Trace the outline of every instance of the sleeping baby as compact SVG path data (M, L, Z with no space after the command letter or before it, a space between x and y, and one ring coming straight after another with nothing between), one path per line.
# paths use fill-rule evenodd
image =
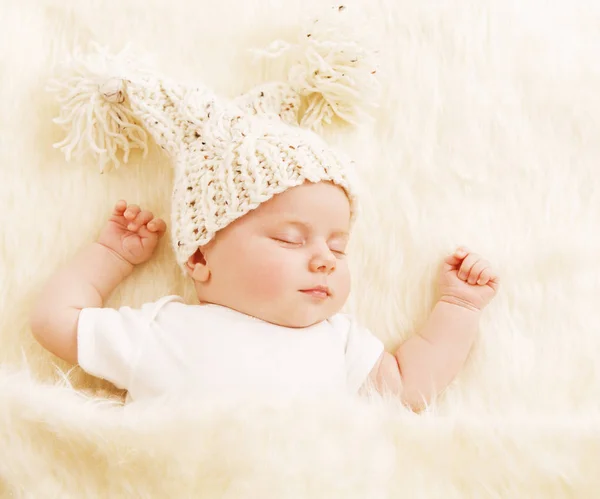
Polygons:
M175 259L195 287L198 303L186 304L179 296L167 296L139 307L104 308L107 298L135 267L149 260L167 229L166 222L134 204L118 201L97 239L52 276L42 290L32 313L31 326L35 338L53 354L127 391L130 402L161 397L264 397L368 393L370 389L396 397L413 410L421 410L454 379L461 369L476 338L481 312L497 292L498 276L487 261L463 246L445 258L439 280L439 297L426 323L394 352L386 352L381 341L342 310L351 290L347 246L357 212L357 183L350 163L337 155L310 125L327 118L323 101L304 103L292 84L268 84L229 102L200 87L186 87L146 74L87 81L80 76L63 84L62 122L70 132L61 146L68 154L83 147L96 151L104 164L135 147L145 149L148 135L166 152L175 167L170 230Z

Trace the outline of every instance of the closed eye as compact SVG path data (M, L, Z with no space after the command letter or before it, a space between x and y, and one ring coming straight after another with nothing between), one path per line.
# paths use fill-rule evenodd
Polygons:
M296 246L302 245L302 242L300 241L295 241L287 239L277 238L278 237L273 237L272 239L277 242L281 243L285 245L289 245Z

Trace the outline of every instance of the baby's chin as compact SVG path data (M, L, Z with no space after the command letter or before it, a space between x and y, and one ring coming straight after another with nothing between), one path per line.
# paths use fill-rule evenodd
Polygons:
M242 300L235 303L224 300L203 300L199 298L200 302L213 303L236 311L263 321L283 327L292 328L306 328L327 320L340 311L341 308L336 302L315 304L313 303L300 303L296 304L282 303L280 307L272 307L271 304L264 307L250 301Z
M324 321L330 318L338 312L338 310L311 309L311 307L299 307L286 314L276 314L269 318L264 318L262 319L283 327L294 328L306 328Z

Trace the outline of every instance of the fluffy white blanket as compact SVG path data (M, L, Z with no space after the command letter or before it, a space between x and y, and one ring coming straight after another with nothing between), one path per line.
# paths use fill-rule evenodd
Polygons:
M43 87L72 48L94 40L118 50L128 42L154 56L162 71L181 79L200 79L224 95L235 95L262 81L283 78L285 66L255 61L246 49L298 34L301 19L318 15L322 0L251 1L123 0L117 3L67 0L4 0L0 25L0 283L0 497L412 497L595 497L600 486L597 460L600 456L600 171L600 4L587 1L449 0L362 0L348 3L364 11L365 30L373 31L380 45L382 96L374 125L331 138L358 160L364 182L363 213L352 244L354 291L349 307L392 349L423 322L435 297L434 278L441 256L458 244L466 244L494 260L503 278L502 291L485 313L479 341L462 375L426 415L416 416L384 401L316 400L271 407L255 406L222 407L200 400L194 407L126 409L106 399L115 392L105 383L82 374L62 364L42 350L30 336L26 316L38 288L53 270L94 238L114 200L123 197L168 217L171 172L154 150L146 160L101 176L91 164L69 163L51 145L63 136L51 122L58 107ZM114 294L109 305L139 304L171 292L192 298L165 241L156 259L139 270Z

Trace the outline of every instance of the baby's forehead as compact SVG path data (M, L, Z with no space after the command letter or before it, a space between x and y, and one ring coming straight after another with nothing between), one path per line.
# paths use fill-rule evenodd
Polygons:
M349 230L349 225L345 219L341 220L333 214L325 212L317 214L308 210L297 210L295 211L283 211L267 213L257 213L253 225L257 230L266 229L284 229L289 228L309 232L325 232L329 234L335 234L339 236L348 236Z
M298 209L300 210L265 210L257 211L254 217L255 220L258 225L280 225L303 224L310 225L312 221L310 214L307 210Z
M344 231L348 229L350 224L350 207L349 202L343 190L333 185L320 183L304 185L290 189L274 197L262 204L250 214L252 221L260 225L268 224L272 225L300 223L305 225L319 227L330 226L337 230Z

